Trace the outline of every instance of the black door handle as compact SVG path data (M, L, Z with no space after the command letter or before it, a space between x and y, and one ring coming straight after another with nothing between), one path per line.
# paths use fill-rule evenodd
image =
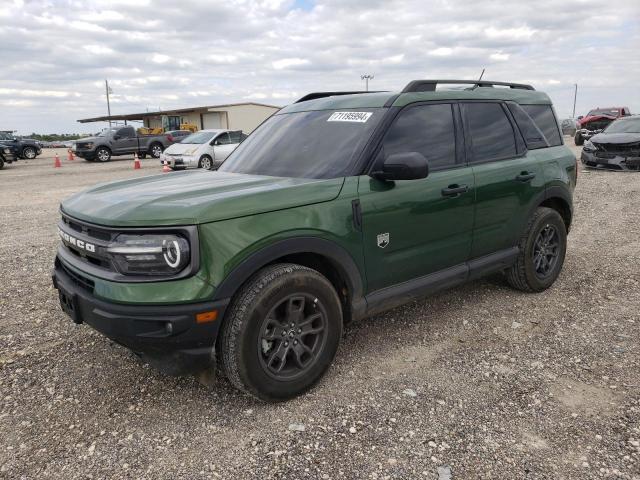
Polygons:
M467 185L462 185L454 184L447 187L448 188L443 188L441 191L442 196L449 197L454 197L459 195L468 191L469 189Z
M526 171L524 171L517 175L515 179L518 181L523 182L527 182L531 180L536 177L535 173L531 173Z

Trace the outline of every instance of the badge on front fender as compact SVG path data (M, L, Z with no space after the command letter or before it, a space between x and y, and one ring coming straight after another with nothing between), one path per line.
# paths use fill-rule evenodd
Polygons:
M377 235L377 246L380 248L384 248L389 245L390 241L390 237L389 233L382 233Z

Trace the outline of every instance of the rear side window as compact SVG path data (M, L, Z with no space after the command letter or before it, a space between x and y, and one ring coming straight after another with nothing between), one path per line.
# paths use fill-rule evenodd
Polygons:
M551 105L521 105L522 107L537 125L543 133L551 146L557 146L562 144L562 140L560 134L557 121L553 112Z
M544 134L522 107L516 103L508 102L507 105L515 120L518 128L523 136L527 149L532 150L542 148L546 148L550 146Z
M471 140L472 157L474 162L496 160L516 156L516 143L513 128L505 112L499 103L467 103L461 105L466 124Z
M401 112L387 132L383 141L383 154L387 157L395 153L418 152L424 155L429 162L430 169L439 169L454 165L456 161L455 146L455 132L452 108L451 104L437 104L433 105L421 105L409 107Z

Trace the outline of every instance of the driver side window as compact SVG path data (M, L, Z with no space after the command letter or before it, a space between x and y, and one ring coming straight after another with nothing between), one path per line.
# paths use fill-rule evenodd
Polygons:
M384 158L396 153L415 152L421 153L429 162L429 170L435 170L447 168L455 165L456 161L455 132L452 104L413 105L400 112L387 132L384 138L381 152Z
M226 145L231 143L229 136L230 135L226 132L216 137L214 144L215 145Z

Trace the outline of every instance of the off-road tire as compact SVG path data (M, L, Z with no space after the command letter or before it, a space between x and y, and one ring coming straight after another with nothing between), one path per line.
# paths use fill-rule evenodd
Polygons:
M198 168L202 168L210 170L213 169L213 160L210 156L205 154L200 157L198 164ZM207 167L206 168L207 161L209 166Z
M520 252L514 265L505 272L507 281L513 288L526 292L540 292L550 287L556 280L563 266L567 244L567 236L566 227L562 218L558 212L550 208L539 206L529 220L527 227L521 236L518 245ZM534 245L539 233L549 224L556 229L559 239L558 256L554 266L547 276L542 278L536 274L534 265L533 256Z
M306 392L318 382L333 361L338 348L342 332L342 310L338 296L330 282L318 272L309 268L295 264L276 264L262 269L249 279L234 297L228 310L217 341L216 352L221 370L235 387L263 401L272 402L284 401ZM313 363L303 376L286 381L277 380L269 375L261 363L258 345L263 321L274 306L289 295L303 291L310 294L322 304L326 312L327 336Z
M32 147L24 147L22 151L22 156L26 159L35 159L37 155L37 151Z
M575 135L574 140L575 145L578 146L582 146L584 143L584 138L578 131Z
M112 154L110 150L106 147L98 147L98 148L95 152L94 161L102 162L104 163L110 161L111 159ZM103 152L103 155L101 159L101 156L101 152Z

